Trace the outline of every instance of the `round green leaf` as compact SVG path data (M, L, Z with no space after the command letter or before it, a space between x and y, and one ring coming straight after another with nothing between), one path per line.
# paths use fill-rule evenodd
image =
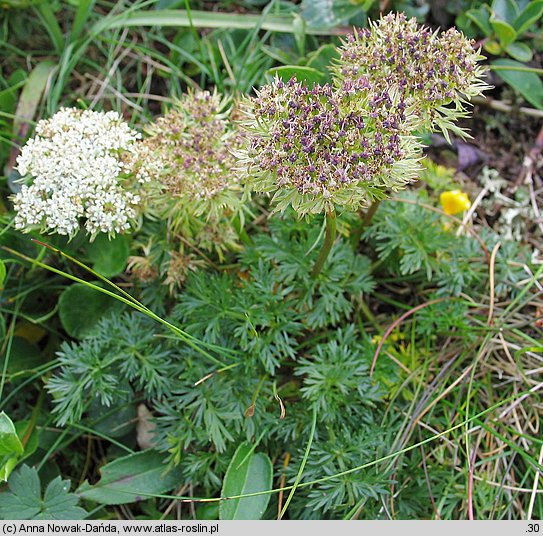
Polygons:
M514 21L513 26L518 34L522 34L540 19L543 15L543 1L539 0L531 1L518 16Z
M492 62L492 67L497 67L496 72L504 81L516 90L530 103L539 109L543 109L543 83L538 75L532 72L522 71L526 68L523 64L516 61L504 58L496 60ZM513 69L506 69L510 67Z
M11 419L2 411L0 414L0 456L4 456L7 455L12 456L14 455L19 456L23 454L24 448L17 434L16 429Z
M491 14L486 3L484 5L476 9L471 9L466 12L466 16L477 25L482 32L487 36L492 35L493 31L492 27L490 24L490 18Z
M500 20L494 19L490 19L490 22L499 40L501 46L505 48L515 40L517 36L516 32L512 26L506 22Z
M333 61L339 58L339 53L337 47L331 44L325 44L315 51L308 55L307 67L313 68L326 75L327 80L331 79L329 69Z
M491 7L492 13L495 18L506 22L512 25L518 14L518 7L516 4L515 0L494 0Z
M532 60L533 54L532 50L526 44L518 42L514 42L509 45L506 49L506 51L512 58L521 62L528 62Z
M30 373L34 369L43 364L46 359L39 347L35 344L22 337L14 336L12 341L7 368L7 371L12 374L26 372ZM2 368L4 365L5 354L0 360Z
M64 290L61 295L59 301L59 315L63 327L69 335L75 338L82 338L91 334L98 322L106 315L121 308L122 304L116 300L82 283L75 283Z
M97 272L106 277L112 277L122 272L126 266L129 254L129 246L128 239L123 235L118 235L114 238L109 240L106 234L99 234L94 241L87 246L87 252L89 260L93 263L93 269Z
M502 48L498 42L492 39L485 43L484 47L486 51L493 55L500 55L502 51Z

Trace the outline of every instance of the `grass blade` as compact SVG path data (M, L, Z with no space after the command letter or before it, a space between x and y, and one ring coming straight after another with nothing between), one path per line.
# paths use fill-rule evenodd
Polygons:
M70 42L77 40L83 29L91 13L92 13L95 2L95 0L80 0L74 21L72 27L70 38Z
M4 246L2 249L30 263L35 266L38 266L52 272L65 277L116 299L162 324L175 333L185 343L193 349L214 363L222 367L227 365L199 346L197 342L203 344L188 333L167 321L146 308L139 305L133 301L108 290L63 271L31 258L12 249ZM228 353L229 349L223 349Z
M50 37L55 50L58 55L62 53L64 46L64 35L55 15L49 2L42 2L37 4L34 9L36 10L46 30Z
M220 28L252 30L259 27L264 30L282 33L295 33L297 29L294 18L289 15L279 15L267 16L263 21L260 15L213 12L191 10L190 17L186 10L158 10L156 11L142 11L116 16L97 24L106 29L125 27L157 26L168 27ZM321 29L307 28L307 33L314 35L343 35L347 33L346 29L342 28Z
M27 136L30 125L35 115L39 104L46 89L52 73L56 66L53 62L47 60L39 63L30 73L26 81L20 96L13 124L13 139L19 143L23 143ZM19 150L19 146L14 146L11 151L10 158L7 166L10 171L14 166Z

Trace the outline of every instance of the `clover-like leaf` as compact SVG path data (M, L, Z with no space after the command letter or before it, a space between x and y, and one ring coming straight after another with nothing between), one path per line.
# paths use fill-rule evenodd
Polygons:
M88 513L82 508L77 506L78 500L77 496L69 492L70 482L57 477L49 483L42 498L40 478L36 469L23 465L20 469L13 473L9 481L9 491L0 494L0 518L12 520L75 520L84 519Z

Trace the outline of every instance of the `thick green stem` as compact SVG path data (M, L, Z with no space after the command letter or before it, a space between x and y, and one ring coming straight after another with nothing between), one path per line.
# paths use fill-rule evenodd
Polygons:
M320 273L329 254L335 239L336 233L336 214L334 209L326 214L326 231L322 248L316 261L311 274L312 278L316 278Z

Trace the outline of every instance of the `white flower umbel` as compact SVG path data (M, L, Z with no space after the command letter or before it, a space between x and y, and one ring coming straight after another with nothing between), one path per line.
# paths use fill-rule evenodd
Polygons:
M64 235L74 235L78 230L82 219L87 231L93 236L100 232L111 234L120 233L130 228L130 222L136 217L140 196L133 191L149 179L142 166L137 166L140 134L128 126L117 112L101 112L64 108L49 119L40 121L37 125L34 137L27 142L17 160L17 169L21 175L33 178L31 184L22 186L21 191L14 196L14 206L17 213L15 223L17 228L27 230L35 228Z

